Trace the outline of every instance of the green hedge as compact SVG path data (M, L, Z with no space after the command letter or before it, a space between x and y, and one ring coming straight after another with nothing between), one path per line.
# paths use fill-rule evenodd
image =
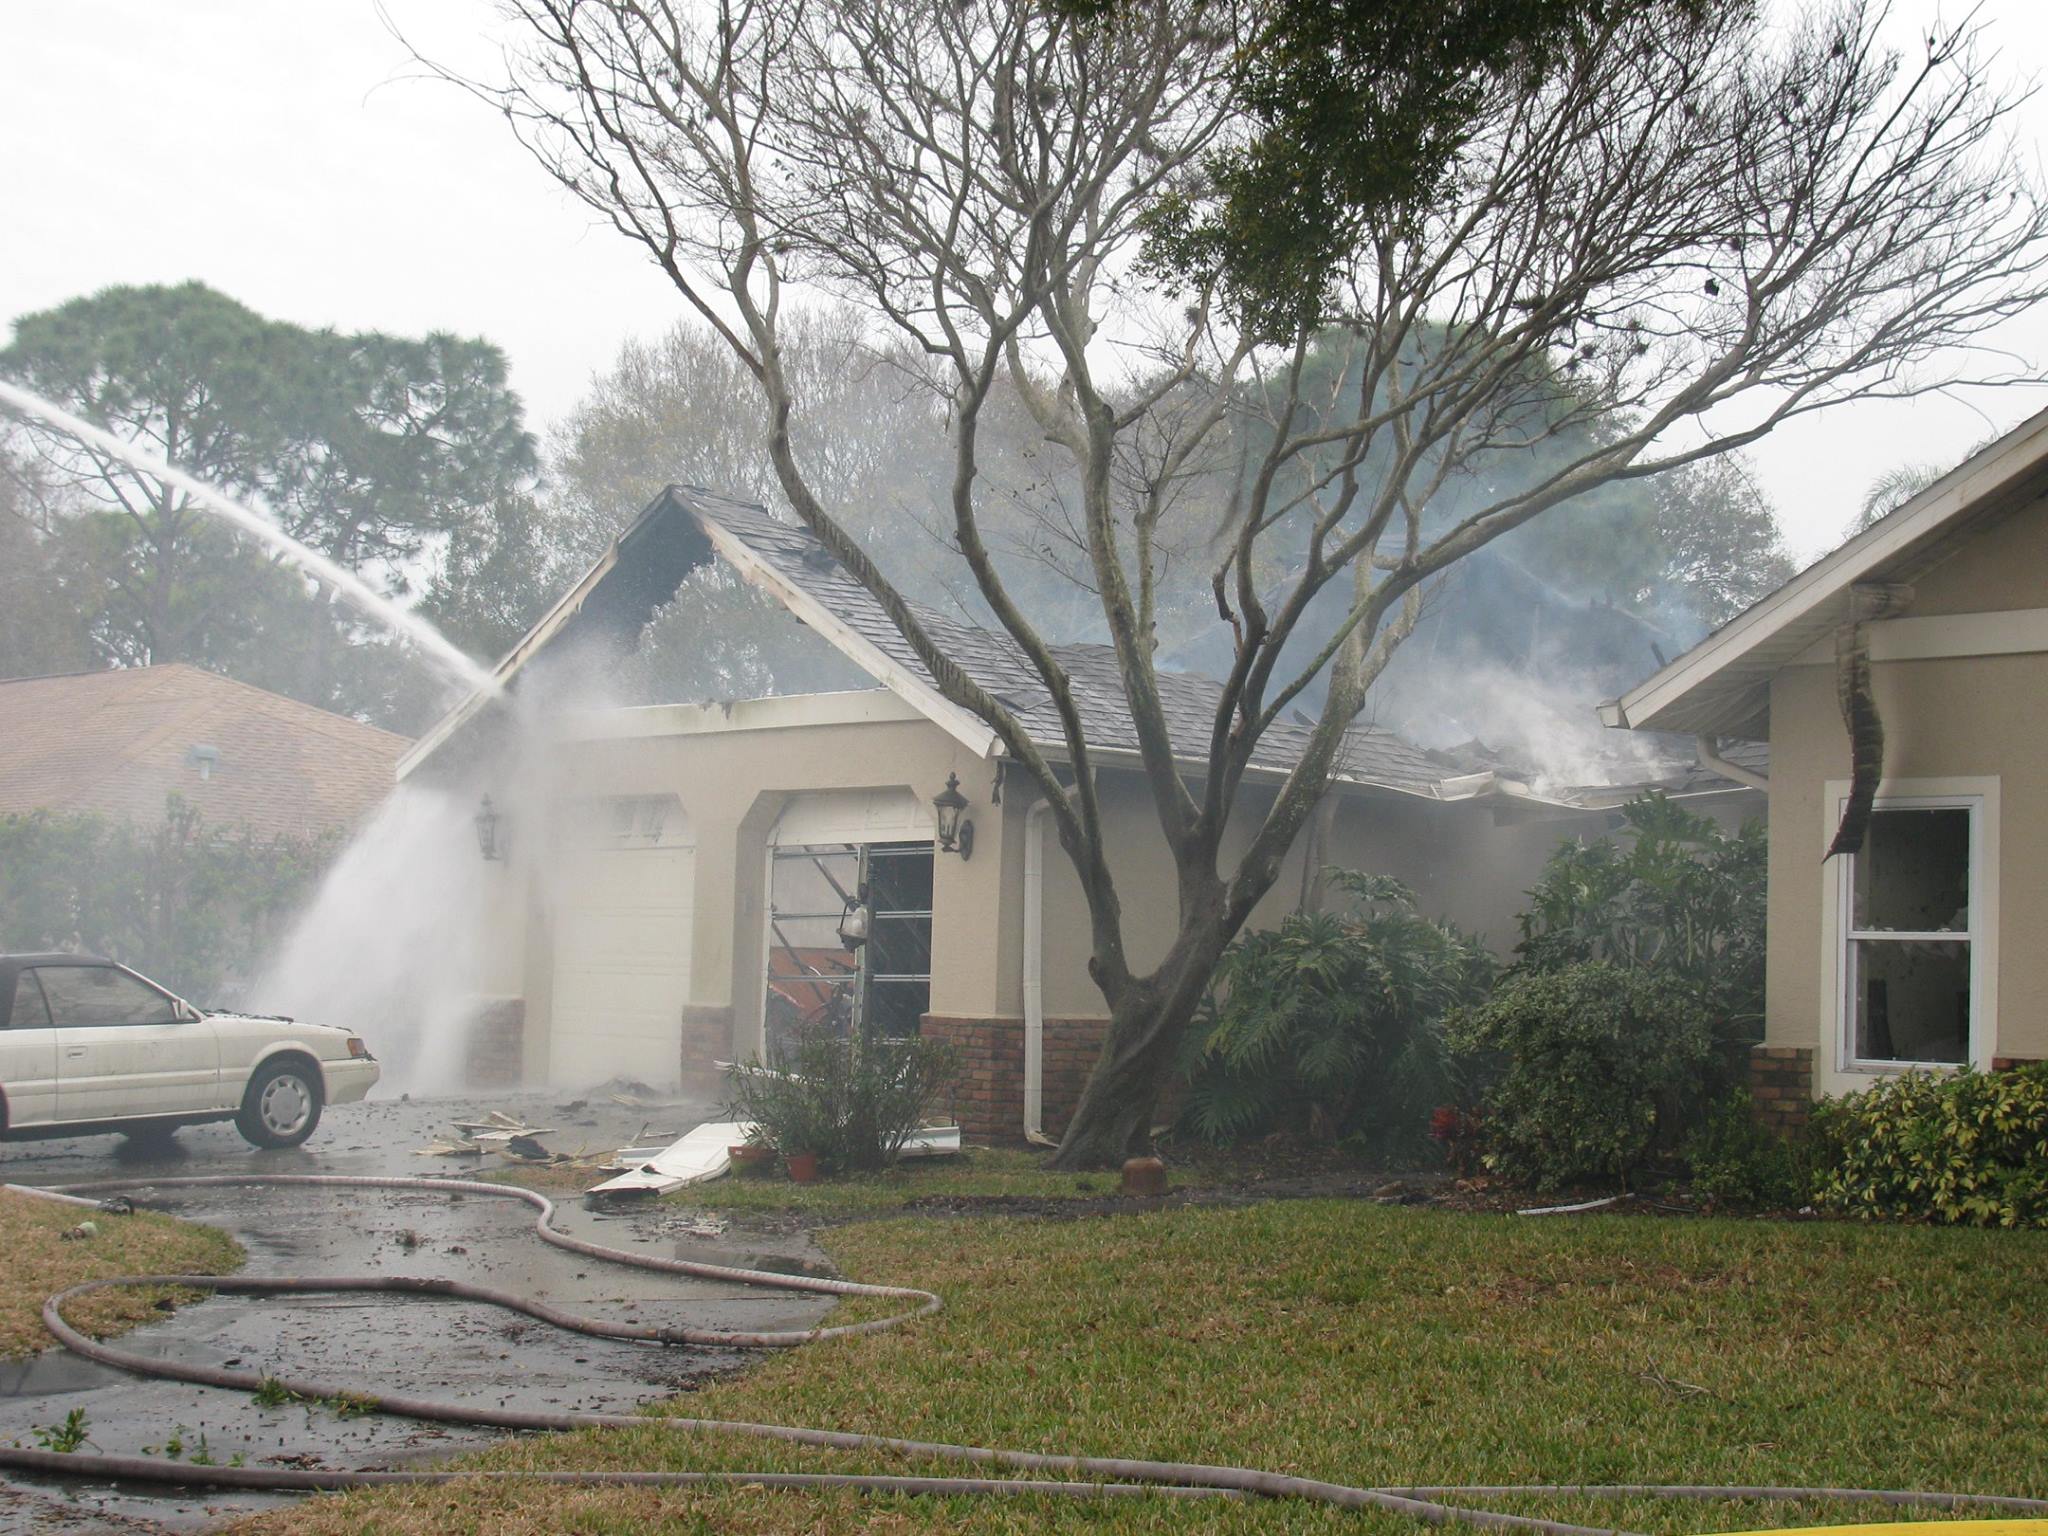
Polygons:
M1982 1226L2048 1228L2048 1064L2034 1064L1989 1074L1965 1070L1950 1074L1906 1073L1859 1093L1817 1105L1812 1128L1820 1170L1815 1198L1825 1206L1861 1217L1931 1221Z
M137 826L88 814L0 816L0 951L83 950L118 959L203 1006L230 1000L235 983L246 980L314 888L336 849L336 840L261 836L243 829L207 828L198 813L173 794L160 824Z
M1553 971L1512 973L1483 1005L1452 1015L1446 1026L1451 1047L1477 1077L1490 1082L1482 1097L1479 1136L1487 1169L1544 1188L1590 1180L1627 1179L1657 1150L1670 1150L1702 1111L1713 1043L1710 1013L1686 979L1594 960Z

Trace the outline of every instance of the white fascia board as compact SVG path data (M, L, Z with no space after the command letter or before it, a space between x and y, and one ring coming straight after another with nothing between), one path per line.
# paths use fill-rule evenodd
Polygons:
M545 646L581 606L589 591L616 566L625 532L620 534L587 573L547 611L493 668L493 676L501 686L508 682L538 650ZM399 759L395 776L401 783L490 702L489 695L474 691L450 710Z
M2048 652L2048 607L1921 616L1879 621L1869 624L1869 654L1873 662L1915 661ZM1797 665L1832 665L1835 659L1833 643L1822 639L1795 658Z
M1439 783L1433 782L1425 789L1406 783L1397 783L1365 775L1339 773L1332 776L1332 788L1342 790L1375 790L1405 797L1436 801L1446 799ZM1092 763L1099 768L1105 767L1144 772L1143 754L1132 748L1091 747L1089 753ZM1254 762L1245 767L1242 778L1246 781L1264 784L1284 783L1292 769ZM1064 741L1042 744L1041 751L1048 762L1070 764L1071 758ZM1192 773L1193 782L1204 782L1207 766L1189 758L1180 758L1175 761L1183 773Z
M1615 702L1609 724L1632 728L1659 728L1656 716L1787 628L1809 617L1858 582L1882 572L1889 563L1933 535L1999 485L2016 477L2026 466L2048 456L2048 411L2041 412L1949 473L1939 481L1762 600Z
M802 695L772 696L728 703L666 704L571 712L565 717L555 739L565 742L641 739L872 723L926 722L927 716L888 688L874 689Z
M1492 771L1481 772L1444 778L1439 784L1439 797L1445 800L1467 799L1494 792L1512 793L1522 788Z
M882 685L899 696L982 759L998 756L1000 742L994 731L975 716L945 698L930 683L898 663L710 516L696 519L717 553L751 584L769 594Z

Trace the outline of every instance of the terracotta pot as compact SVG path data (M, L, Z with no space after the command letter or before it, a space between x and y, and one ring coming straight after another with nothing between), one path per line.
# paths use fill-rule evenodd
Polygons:
M759 1167L769 1163L775 1156L774 1149L768 1146L749 1143L731 1145L728 1149L730 1161L736 1166L743 1168Z
M818 1155L814 1152L794 1152L785 1155L785 1166L792 1181L801 1184L816 1182L819 1177Z
M1167 1193L1168 1181L1166 1168L1162 1160L1154 1156L1130 1158L1122 1167L1122 1189L1125 1194L1140 1197L1160 1197Z

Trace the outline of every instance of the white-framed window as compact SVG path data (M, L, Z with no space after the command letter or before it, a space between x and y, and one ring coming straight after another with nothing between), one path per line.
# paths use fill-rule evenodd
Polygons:
M1832 934L1837 1059L1844 1072L1882 1072L1988 1063L1995 1017L1996 868L1996 780L1931 780L1888 783L1878 797L1862 851L1836 858L1830 871L1828 927ZM1849 786L1832 782L1824 802L1834 810L1828 828L1836 826Z

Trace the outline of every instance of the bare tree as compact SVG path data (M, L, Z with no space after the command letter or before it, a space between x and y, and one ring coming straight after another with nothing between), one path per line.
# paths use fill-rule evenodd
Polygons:
M1070 9L1006 0L728 0L714 8L655 0L507 0L525 41L507 80L478 84L552 175L650 253L760 385L769 455L788 505L889 613L948 697L987 722L1048 800L1092 917L1092 970L1113 1026L1058 1156L1063 1167L1113 1162L1144 1142L1159 1088L1210 975L1328 786L1345 734L1433 578L1492 539L1600 485L1706 459L1845 398L1910 395L1972 373L1972 338L2036 300L2048 218L2002 143L2017 98L1989 86L1967 30L1939 31L1909 64L1879 48L1872 14L1846 2L1774 28L1747 6L1611 8L1531 67L1494 78L1441 192L1421 207L1366 211L1321 308L1287 336L1246 325L1214 284L1173 285L1147 257L1148 216L1167 198L1200 200L1215 156L1248 142L1233 71L1260 39L1258 6L1155 0ZM863 305L881 336L931 359L951 422L951 535L991 610L1038 670L1063 720L1061 751L1048 752L948 657L826 497L792 430L811 404L784 361L792 294L808 286ZM1178 874L1178 937L1149 971L1130 962L1088 742L1063 670L991 558L977 473L979 416L1001 381L1075 467L1087 572L1117 653L1143 767ZM1162 547L1190 476L1232 451L1245 458L1207 583L1233 655L1205 748L1190 762L1169 736L1154 661ZM1271 798L1240 795L1260 736L1321 676L1327 697L1302 757ZM1307 656L1282 650L1326 588L1349 594L1342 623ZM1254 830L1231 867L1218 864L1233 810ZM1504 474L1514 454L1542 448L1540 474ZM1282 540L1293 553L1276 588L1266 556Z

